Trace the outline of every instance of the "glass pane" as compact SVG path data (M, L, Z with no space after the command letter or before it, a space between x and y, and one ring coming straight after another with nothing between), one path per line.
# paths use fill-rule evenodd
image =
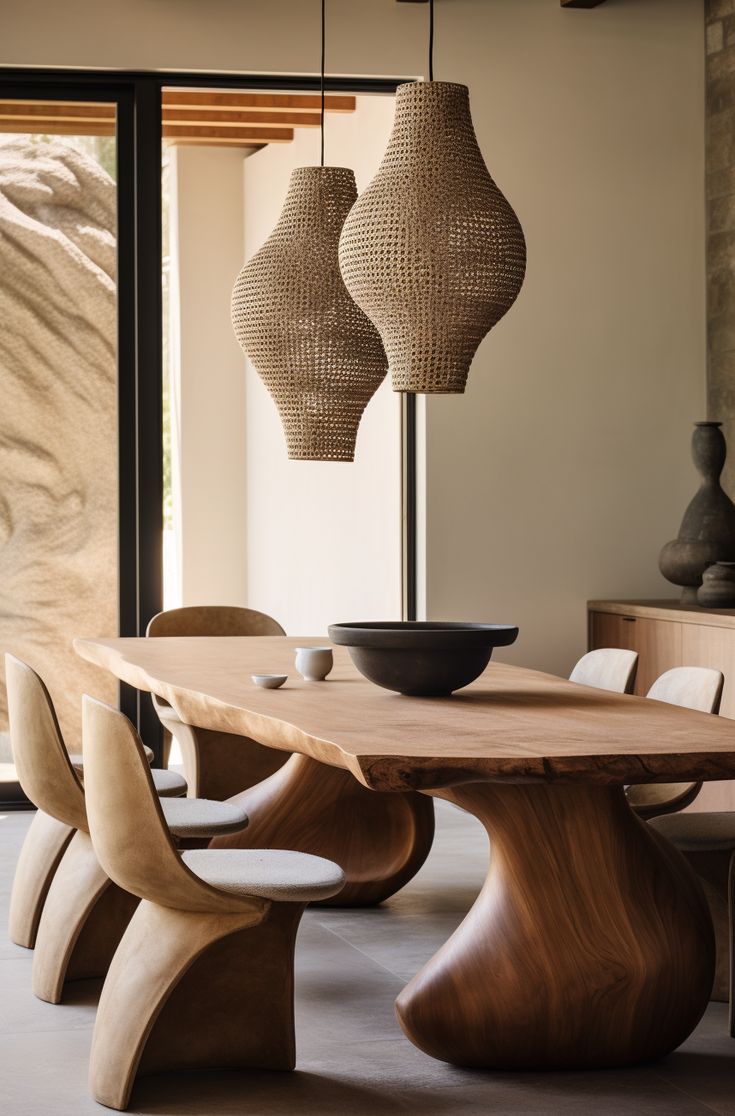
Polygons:
M164 400L170 464L164 593L166 604L241 604L273 615L291 635L323 634L329 621L401 616L401 510L400 399L385 381L367 407L359 429L355 464L289 461L281 424L273 401L233 337L229 302L236 274L267 238L279 217L292 168L319 163L319 97L312 94L167 89L163 98L165 235L168 246L168 386ZM365 188L378 167L393 122L392 96L327 97L325 144L328 164L354 168L359 191Z
M0 396L0 646L27 661L43 678L49 688L69 750L81 750L81 696L85 691L115 703L117 683L75 656L71 642L76 635L113 636L118 632L118 487L116 227L115 107L110 105L8 100L0 102ZM0 698L0 764L9 761L5 693ZM4 765L0 798L9 798L14 772Z

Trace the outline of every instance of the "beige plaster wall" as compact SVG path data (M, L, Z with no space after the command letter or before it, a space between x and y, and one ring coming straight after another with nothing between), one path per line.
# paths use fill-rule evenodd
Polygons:
M214 603L239 605L246 602L246 555L243 525L245 512L245 391L241 355L231 327L229 303L233 280L242 262L243 219L242 196L243 151L237 149L180 146L169 149L171 277L172 481L179 581L178 599L167 599L167 606Z
M553 4L487 5L506 16L495 21L483 74L474 46L468 68L479 135L488 163L522 220L528 243L528 275L517 304L480 348L465 397L428 400L428 608L432 616L494 618L521 624L520 641L504 658L565 673L586 646L585 601L590 598L675 596L678 592L657 574L660 545L675 535L686 503L699 483L689 457L690 423L705 416L703 26L701 4L638 0L560 16ZM534 18L512 16L510 8L534 11Z
M244 361L242 372L246 390L246 420L245 439L247 498L243 529L247 550L247 603L276 617L289 634L325 633L330 622L351 619L399 618L401 611L401 549L400 398L385 380L368 405L359 428L354 463L289 461L276 406L251 364ZM319 163L319 131L298 128L293 143L269 145L244 161L245 258L251 258L271 232L279 215L293 167ZM354 168L359 191L365 187L377 168L389 134L393 115L393 97L358 97L356 114L328 116L325 136L327 162Z
M674 534L695 480L688 453L689 423L705 414L703 13L699 0L611 0L593 11L562 10L556 0L437 0L436 76L470 84L475 124L489 167L519 212L529 243L529 277L517 305L479 350L466 397L429 401L427 422L426 603L428 614L516 620L523 634L509 658L564 672L583 649L586 597L668 593L655 568L659 546ZM132 0L114 5L72 0L61 8L47 0L31 0L4 13L0 62L22 64L314 72L318 63L317 7L298 0L209 0ZM425 7L386 0L342 0L330 6L328 67L335 73L412 75L425 72Z

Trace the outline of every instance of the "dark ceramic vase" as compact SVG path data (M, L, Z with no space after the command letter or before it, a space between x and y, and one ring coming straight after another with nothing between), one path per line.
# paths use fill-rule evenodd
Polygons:
M735 561L735 506L720 485L720 477L726 458L726 445L720 422L697 422L692 438L692 458L703 479L700 487L685 511L678 537L665 545L660 554L659 567L663 576L673 583L683 587L682 602L697 603L697 592L706 568L719 561Z
M702 584L697 593L697 601L702 607L719 608L735 608L735 562L717 562L704 572Z

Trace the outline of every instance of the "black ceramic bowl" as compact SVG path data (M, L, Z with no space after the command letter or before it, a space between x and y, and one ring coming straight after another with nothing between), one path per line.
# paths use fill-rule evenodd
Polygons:
M490 660L494 647L511 645L519 634L516 626L454 622L391 622L371 621L334 624L329 627L329 636L334 644L346 646L357 669L368 679L379 686L411 696L445 696L469 684L481 674Z

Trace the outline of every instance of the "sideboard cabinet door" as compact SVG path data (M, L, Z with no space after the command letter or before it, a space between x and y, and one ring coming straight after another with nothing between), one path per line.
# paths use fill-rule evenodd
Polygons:
M683 639L683 656L686 665L707 667L721 670L724 675L724 686L720 712L722 716L735 719L735 629L702 625L687 624L682 626L684 630ZM734 733L733 746L735 750L735 732Z
M678 622L620 615L593 611L590 615L590 649L605 647L617 647L638 651L639 657L635 694L645 695L656 678L666 671L683 664L682 629L687 626Z

